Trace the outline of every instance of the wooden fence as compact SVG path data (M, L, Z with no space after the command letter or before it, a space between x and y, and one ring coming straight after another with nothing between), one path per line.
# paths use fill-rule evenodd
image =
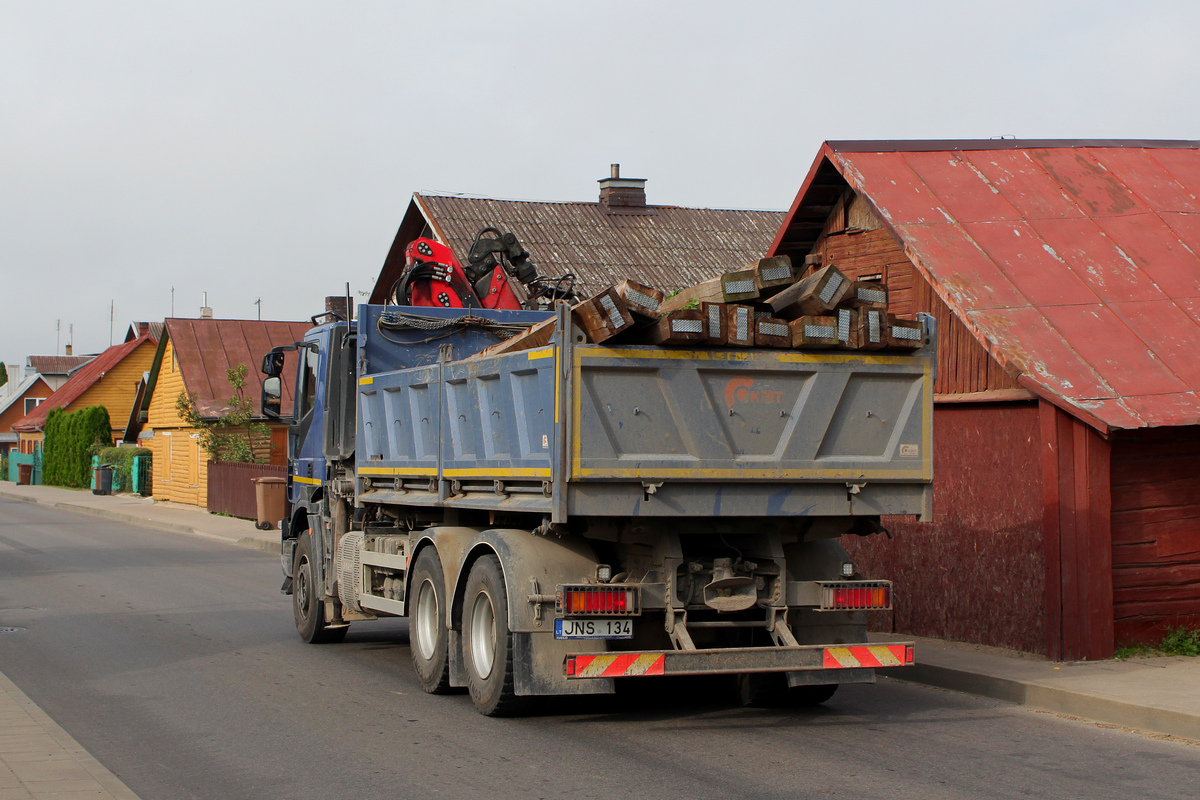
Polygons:
M286 478L287 466L233 462L214 461L208 460L207 465L207 507L209 511L247 519L257 519L256 489L253 479L263 477L273 477Z

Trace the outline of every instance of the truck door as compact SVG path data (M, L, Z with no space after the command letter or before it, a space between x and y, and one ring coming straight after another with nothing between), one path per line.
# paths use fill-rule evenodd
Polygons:
M293 475L295 495L292 502L303 502L311 492L311 487L320 485L325 476L325 462L321 444L324 387L317 377L323 373L323 362L328 358L325 348L321 347L322 339L328 340L328 333L318 337L307 338L299 352L299 360L295 399L295 423L291 435ZM301 486L308 487L308 491L301 491Z

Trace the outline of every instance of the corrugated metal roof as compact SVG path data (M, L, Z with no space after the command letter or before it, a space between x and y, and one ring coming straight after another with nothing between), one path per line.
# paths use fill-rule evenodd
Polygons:
M244 395L253 400L257 412L262 379L259 369L264 355L274 347L287 345L299 340L313 327L311 322L172 318L165 321L166 334L172 345L187 391L196 394L196 409L204 418L214 418L223 414L234 391L226 375L228 369L244 363L247 368L247 384ZM291 381L285 380L284 408L291 405Z
M37 373L45 375L68 375L73 371L86 364L98 356L94 355L66 355L42 356L32 355L27 357L26 364Z
M415 194L370 300L381 304L403 269L403 246L421 233L411 217L419 213L463 263L478 232L486 226L513 232L529 252L541 275L553 277L569 272L575 274L580 292L591 293L628 278L668 291L688 287L728 270L741 268L763 256L784 216L782 212L689 208L651 205L610 211L599 202L532 202Z
M1200 331L1200 142L1029 142L1001 141L929 143L825 143L771 251L805 253L817 236L830 197L847 184L866 198L934 289L1000 363L1019 373L1022 384L1102 429L1200 424L1200 363L1195 354Z
M52 394L32 411L12 425L13 431L23 431L27 432L41 430L50 411L56 408L65 408L76 399L117 364L144 343L149 342L153 343L147 335L137 339L112 346L80 367Z

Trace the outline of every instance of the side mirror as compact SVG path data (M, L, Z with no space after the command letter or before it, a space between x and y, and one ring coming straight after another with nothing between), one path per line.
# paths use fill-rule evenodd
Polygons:
M280 376L272 376L264 379L262 384L261 403L262 415L270 420L279 421L282 401L282 389ZM283 354L269 354L268 358L272 355L278 355L281 363ZM267 365L264 359L264 367Z
M272 377L276 377L281 374L284 364L284 353L279 350L273 350L264 355L261 367L261 372L265 375Z

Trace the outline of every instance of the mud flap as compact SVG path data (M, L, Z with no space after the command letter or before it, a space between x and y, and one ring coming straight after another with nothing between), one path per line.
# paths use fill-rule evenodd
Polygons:
M579 680L568 680L563 673L563 664L568 653L580 653L582 641L578 640L555 640L551 632L541 633L513 633L514 692L518 695L608 694L614 693L614 682L610 677L583 681Z

